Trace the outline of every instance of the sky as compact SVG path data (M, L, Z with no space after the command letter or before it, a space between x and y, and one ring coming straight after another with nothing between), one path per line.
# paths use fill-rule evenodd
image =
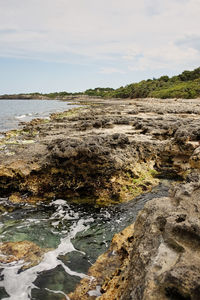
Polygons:
M111 87L115 88L145 79L152 78L157 78L163 75L171 76L180 73L185 70L191 70L200 66L200 0L67 0L0 0L0 94L8 94L26 92L83 91L89 88L102 87Z

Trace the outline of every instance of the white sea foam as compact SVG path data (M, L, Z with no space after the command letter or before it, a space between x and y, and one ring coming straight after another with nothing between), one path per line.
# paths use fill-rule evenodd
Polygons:
M24 115L16 116L14 117L17 119L22 119L26 117L26 115L22 114Z
M64 265L62 261L58 259L58 256L66 254L73 251L77 251L74 247L71 241L76 235L77 233L88 229L87 223L89 223L94 220L90 218L86 220L82 219L73 225L67 237L61 239L59 246L54 250L47 252L44 256L41 262L37 265L22 272L18 273L18 272L22 266L22 262L21 261L12 265L6 265L2 273L4 279L0 282L0 286L4 287L9 297L2 299L5 300L26 300L31 298L31 290L36 287L33 283L36 279L39 273L53 269L60 265L69 275L78 277L83 278L87 276L86 274L76 272L72 270L68 267Z
M61 294L65 296L65 299L70 300L70 299L64 292L60 291L56 291L46 288L44 289L55 294Z
M56 212L52 214L51 218L49 219L58 219L62 221L63 220L78 220L79 218L79 214L78 212L74 212L70 207L65 200L59 199L52 202L51 205L56 207Z

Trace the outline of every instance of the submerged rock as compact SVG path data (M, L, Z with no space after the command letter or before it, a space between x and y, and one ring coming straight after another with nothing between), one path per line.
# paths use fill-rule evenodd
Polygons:
M34 243L29 241L21 241L17 242L4 242L0 244L0 263L5 264L20 261L22 260L24 263L22 267L22 269L26 269L36 265L40 263L45 253L51 250L52 249L47 249L41 248Z

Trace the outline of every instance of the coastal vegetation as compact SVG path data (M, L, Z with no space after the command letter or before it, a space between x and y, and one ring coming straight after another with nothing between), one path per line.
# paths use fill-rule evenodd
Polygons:
M137 83L132 83L122 87L115 89L107 87L105 88L99 87L92 89L88 89L83 92L70 93L65 91L60 92L44 93L35 93L8 95L4 95L0 96L0 99L68 99L72 97L83 96L106 98L149 98L160 98L164 99L169 98L182 98L189 99L196 98L200 97L200 66L192 71L185 71L178 75L171 77L171 78L166 75L160 77L151 79L143 80Z
M174 76L170 78L167 76L162 76L158 79L152 78L154 79L143 80L138 83L134 83L124 86L126 87L121 87L115 90L103 89L99 89L90 90L90 95L95 96L100 96L108 98L145 98L149 97L166 99L167 98L196 98L200 96L200 67L192 71L183 71L180 75ZM85 93L89 95L87 91Z

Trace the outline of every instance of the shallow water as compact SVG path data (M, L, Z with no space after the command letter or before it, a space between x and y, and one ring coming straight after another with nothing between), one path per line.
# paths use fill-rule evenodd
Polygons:
M69 102L67 102L56 100L19 100L17 99L9 100L0 100L0 132L2 132L13 129L17 128L17 127L21 121L26 122L31 120L35 118L47 118L50 114L54 112L58 112L70 109L77 106L75 105L69 105Z
M24 271L20 270L24 262L18 262L0 266L0 299L19 300L25 300L29 299L40 300L53 300L68 299L67 294L73 290L75 286L86 274L89 267L93 264L97 257L107 249L114 234L120 231L135 220L137 214L143 207L146 202L152 198L165 196L168 194L169 182L163 182L150 193L142 195L130 202L107 208L95 208L87 206L68 204L66 201L59 199L47 205L41 205L37 207L26 206L25 209L19 206L15 206L13 212L7 213L3 213L0 217L0 225L1 241L18 241L29 240L44 248L52 248L52 250L46 253L42 261L37 265ZM5 206L4 199L0 199L1 204Z

